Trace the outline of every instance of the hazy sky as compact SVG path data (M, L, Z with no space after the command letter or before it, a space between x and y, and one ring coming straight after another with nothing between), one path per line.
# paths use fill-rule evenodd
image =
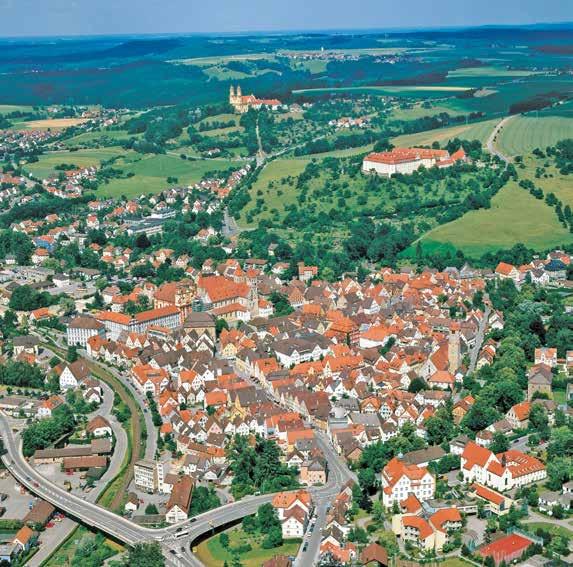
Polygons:
M220 32L322 29L410 27L428 27L571 21L573 17L573 0L339 0L64 0L0 0L0 36L61 35L90 34Z

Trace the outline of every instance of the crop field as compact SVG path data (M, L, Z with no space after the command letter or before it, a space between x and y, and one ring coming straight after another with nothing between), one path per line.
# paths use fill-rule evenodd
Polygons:
M516 183L510 181L492 200L492 208L472 211L457 220L435 228L422 237L421 242L423 249L432 252L442 248L450 248L454 245L468 255L478 257L487 252L510 247L520 242L540 250L572 242L573 236L558 223L554 210L541 201L536 199L526 191L518 187Z
M173 60L169 62L187 65L195 65L203 67L208 67L222 65L232 61L240 61L242 62L250 60L274 60L275 58L273 54L267 53L249 53L243 54L221 56L192 58Z
M498 148L504 153L511 156L521 155L529 153L536 148L544 149L560 140L573 137L573 118L550 116L543 116L538 118L533 115L515 117L507 124L498 136L497 143Z
M19 129L45 130L49 130L53 129L58 130L67 128L72 126L76 126L85 123L88 119L74 118L54 118L48 119L30 121L18 122L14 125Z
M446 95L462 92L470 89L470 87L464 86L450 86L444 85L424 86L416 85L406 86L373 86L351 87L327 88L318 88L294 90L293 94L318 95L322 95L332 93L341 93L348 92L364 94L376 94L382 96L395 96L419 98L443 97Z
M533 75L539 73L531 70L509 69L500 67L490 66L483 66L477 67L456 69L448 72L448 79L454 78L479 77L487 78L490 77L498 78L502 77L521 77Z
M79 167L99 166L102 160L106 160L119 155L123 150L116 148L114 149L96 149L82 150L75 152L52 152L39 156L38 162L25 165L24 170L41 179L49 177L57 173L55 166L62 164L73 164Z
M498 122L495 119L486 121L469 124L464 124L412 134L395 137L392 142L395 146L406 147L429 145L436 141L443 145L449 140L457 137L469 140L477 139L484 144Z

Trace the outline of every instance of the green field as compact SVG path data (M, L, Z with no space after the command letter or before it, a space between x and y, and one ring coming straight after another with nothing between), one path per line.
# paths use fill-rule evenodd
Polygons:
M119 155L124 151L119 148L113 149L94 149L82 150L75 152L60 152L62 151L48 153L40 156L38 162L25 165L24 170L41 179L49 177L57 173L54 167L64 163L69 164L73 164L79 167L88 167L93 165L98 166L102 160L106 160Z
M98 196L111 197L122 195L129 197L138 196L142 194L155 193L167 188L167 177L176 177L178 185L191 185L200 181L209 172L226 170L231 167L236 165L229 161L223 160L184 160L171 155L151 155L125 165L118 164L114 165L126 173L134 173L133 177L126 179L115 179L106 185L101 185L98 191Z
M121 170L124 174L133 173L133 177L113 179L107 184L101 184L96 194L105 197L116 197L122 195L129 197L158 192L167 187L167 177L175 177L180 185L190 185L199 181L209 172L226 170L237 164L227 160L182 160L179 156L161 154L141 155L134 152L125 152L120 147L79 150L75 152L54 152L40 156L39 162L26 165L24 169L39 178L43 179L59 173L53 168L61 163L73 164L79 167L99 166L101 161L120 156L118 160L113 164L113 168Z
M30 112L34 109L30 106L16 105L0 105L0 115L7 114L9 114L13 112Z
M421 242L425 251L432 252L450 248L454 245L468 255L478 257L488 252L511 247L515 244L522 242L531 247L541 250L571 242L573 236L559 224L554 210L541 201L536 199L526 191L518 187L516 183L510 181L492 200L491 208L468 212L461 218L431 230L422 237Z
M247 535L241 529L233 528L225 531L229 536L231 548L247 543L253 547L251 551L239 555L241 563L244 567L259 567L266 561L276 555L291 555L296 556L299 547L299 543L291 542L286 542L281 546L269 549L264 549L261 547L262 537ZM226 562L230 565L234 557L228 550L222 547L219 539L219 535L215 535L199 544L194 553L206 567L220 567Z
M118 146L121 141L128 140L131 138L141 138L144 134L129 134L125 131L121 130L106 130L102 131L86 132L63 141L63 144L67 147L72 147L84 145Z
M392 143L398 147L409 147L429 145L436 141L443 145L449 140L455 138L460 138L470 140L476 139L484 143L492 132L498 120L489 120L470 124L463 124L455 126L427 131L414 134L403 135L392 139Z
M516 116L507 124L498 136L497 143L498 148L504 153L511 156L522 155L530 152L536 148L544 149L560 140L573 137L573 118L550 116L536 117L532 115L526 116Z
M244 224L248 225L244 220L244 215L255 207L255 201L262 196L256 194L260 191L263 193L262 197L267 203L272 204L282 211L284 206L296 202L296 198L297 192L295 186L297 176L301 174L309 162L309 158L301 159L276 159L269 163L262 171L259 175L250 192L251 196L251 200L243 210L242 216L240 224ZM264 211L261 216L264 218L270 216L269 211ZM284 184L281 184L281 180L292 177L292 179ZM274 183L277 187L269 189L268 185ZM278 189L284 193L280 197L277 193ZM259 221L256 219L253 225Z
M403 108L399 107L392 109L388 116L392 120L415 120L423 117L436 115L442 113L447 113L454 116L462 113L451 106L438 102L434 104L430 104L428 109L428 103L426 102L425 104L417 103L407 106Z

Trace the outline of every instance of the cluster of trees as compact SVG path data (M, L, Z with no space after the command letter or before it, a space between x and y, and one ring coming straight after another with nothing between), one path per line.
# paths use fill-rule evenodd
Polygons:
M10 309L17 311L32 311L36 309L56 304L59 300L59 297L44 291L44 292L39 291L28 285L23 285L14 289L10 298L9 305Z
M248 516L243 519L242 524L243 532L250 534L260 534L264 536L262 547L266 549L277 547L283 544L281 524L276 511L270 503L266 503L259 507L256 515L252 516Z
M290 468L280 462L280 450L274 441L264 439L257 436L254 446L250 444L248 439L237 434L227 448L227 456L229 460L230 467L234 474L231 487L232 494L237 499L257 491L265 493L291 489L298 485L296 469Z
M0 383L8 386L23 387L42 388L44 384L44 376L38 365L31 365L26 362L24 362L10 360L0 366Z
M100 532L93 537L89 535L82 537L77 545L71 561L71 567L98 567L104 564L106 560L114 555L115 551L106 544L104 535Z
M8 255L14 255L17 263L20 265L25 265L29 263L34 250L34 246L31 240L26 234L11 230L0 230L0 258L3 259Z
M551 147L547 148L547 156L553 156L557 167L562 175L568 175L573 173L573 138L568 138L558 142L555 147Z
M150 410L151 411L153 424L157 427L161 426L163 422L157 406L157 404L151 392L147 392L147 399Z
M47 448L63 436L73 431L75 424L74 414L66 404L62 404L52 412L52 417L32 423L22 434L24 456L31 457L36 450Z
M195 516L202 513L220 506L221 502L213 487L209 487L197 486L193 492L189 512L189 517Z

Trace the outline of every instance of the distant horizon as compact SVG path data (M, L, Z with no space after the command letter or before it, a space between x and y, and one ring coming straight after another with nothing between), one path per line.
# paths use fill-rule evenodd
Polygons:
M498 27L549 26L571 21L571 0L546 0L542 4L535 0L482 0L477 4L462 0L442 0L437 11L425 0L411 0L403 4L390 0L360 0L351 5L344 0L290 0L286 3L252 0L246 5L236 0L220 0L215 7L199 0L99 0L96 6L88 0L0 0L0 38L84 37L146 35L173 35L274 34L376 30L459 29L481 27Z
M555 27L573 27L573 20L560 21L519 23L460 25L428 26L396 26L377 28L366 27L330 28L301 28L257 30L218 31L214 30L206 31L157 32L151 31L143 32L89 33L42 35L0 35L0 40L33 40L37 39L48 40L52 39L59 40L84 38L89 39L103 38L156 37L198 37L221 36L255 36L307 34L339 34L344 35L358 32L362 34L393 33L435 31L457 31L483 29L514 29L537 28L541 29Z

